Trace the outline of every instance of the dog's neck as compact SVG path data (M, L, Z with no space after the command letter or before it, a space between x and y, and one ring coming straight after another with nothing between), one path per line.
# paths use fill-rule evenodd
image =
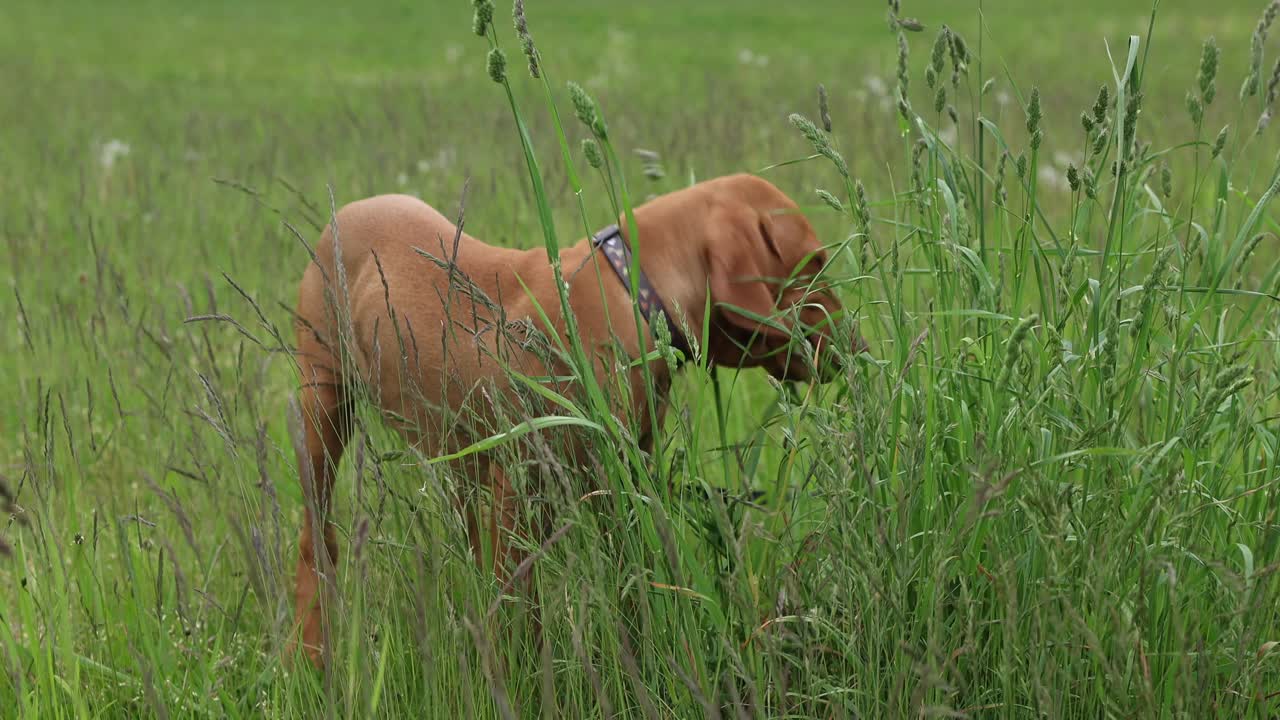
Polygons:
M702 218L690 219L689 214L663 196L637 207L634 212L634 221L639 232L640 264L648 282L656 293L673 326L684 336L697 334L702 325L702 318L707 296L707 271L704 250L706 243L706 227ZM622 243L630 247L630 232L625 216L619 222ZM687 356L690 343L686 340L684 350Z
M692 352L684 329L680 324L681 318L673 315L643 269L635 266L635 255L616 224L596 232L591 241L594 251L602 256L613 269L625 288L634 298L638 308L654 333L665 327L672 346L681 352L685 359L692 359Z

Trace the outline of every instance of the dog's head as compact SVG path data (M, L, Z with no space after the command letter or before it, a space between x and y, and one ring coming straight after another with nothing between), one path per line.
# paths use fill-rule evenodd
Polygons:
M850 353L835 352L836 327L843 314L842 304L832 291L824 270L830 256L795 203L774 185L755 176L738 175L714 181L719 186L711 193L704 251L712 309L708 356L712 363L729 366L759 366L780 380L831 380L840 370L840 359ZM866 348L865 342L855 334L852 350L854 354Z

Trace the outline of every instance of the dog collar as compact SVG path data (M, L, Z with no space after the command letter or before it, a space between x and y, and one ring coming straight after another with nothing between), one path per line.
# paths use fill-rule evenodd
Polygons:
M687 360L692 358L692 353L684 335L666 309L659 295L641 269L634 279L638 307L652 329L655 319L655 314L662 313L670 333L672 346L682 352ZM632 289L631 254L629 246L622 236L619 228L615 223L599 231L592 237L592 245L594 249L600 250L628 291Z

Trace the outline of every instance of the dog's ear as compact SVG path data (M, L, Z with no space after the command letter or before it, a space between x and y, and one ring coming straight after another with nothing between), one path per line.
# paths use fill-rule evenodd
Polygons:
M790 271L784 268L783 256L775 236L775 225L768 214L748 208L734 211L726 209L713 214L713 241L707 244L710 295L713 305L728 323L745 330L779 338L791 337L789 325L777 314L775 288Z

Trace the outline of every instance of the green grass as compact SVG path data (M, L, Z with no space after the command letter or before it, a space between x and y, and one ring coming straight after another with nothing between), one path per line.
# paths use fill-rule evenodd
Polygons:
M487 43L470 32L470 3L303 4L31 3L0 9L0 184L0 377L11 378L0 411L0 485L16 495L0 537L0 708L23 717L226 716L900 717L959 712L971 717L1271 717L1280 712L1278 369L1280 255L1269 189L1276 177L1276 125L1255 137L1260 98L1237 98L1262 2L1165 3L1149 36L1150 5L1126 0L1040 7L1014 1L975 3L906 0L902 11L929 26L910 39L912 125L875 91L894 92L897 45L881 3L590 3L536 0L528 13L564 128L524 70L505 4L497 8L497 36L546 189L534 193L511 107L483 69ZM633 444L613 436L598 445L604 496L579 501L582 477L549 494L567 529L536 563L547 645L540 651L519 641L525 606L475 568L445 494L452 480L408 451L366 408L336 487L340 546L335 661L327 675L282 666L302 497L286 417L297 379L281 344L307 254L285 221L311 242L336 205L378 192L410 191L452 214L468 177L467 230L498 244L540 247L549 220L563 246L614 216L605 186L581 159L564 81L580 81L604 108L615 162L635 202L698 179L806 158L815 150L786 119L794 111L817 120L816 83L830 91L834 143L850 175L820 157L763 173L806 207L825 240L841 247L838 279L873 349L828 386L781 388L756 371L689 371L674 390L663 465L640 462ZM1112 176L1121 107L1107 110L1113 141L1089 159L1097 198L1060 188L1067 161L1081 165L1088 142L1078 121L1099 90L1124 72L1129 34L1141 35L1139 140L1152 145ZM960 82L955 143L925 84L925 65L942 22L983 53ZM1223 48L1215 99L1198 128L1183 106L1208 34ZM1023 107L1034 85L1042 97L1044 146L1031 154ZM658 151L666 175L649 180L635 148ZM573 398L583 418L613 428L590 396ZM1024 179L998 157L1001 141L1030 164ZM1260 81L1265 94L1280 32L1273 28ZM845 212L830 211L812 191L819 186L839 196ZM858 216L857 180L867 188L869 227ZM1223 124L1231 128L1219 159L1208 149ZM572 174L561 159L560 132L575 155ZM708 499L705 486L725 488L731 503Z

